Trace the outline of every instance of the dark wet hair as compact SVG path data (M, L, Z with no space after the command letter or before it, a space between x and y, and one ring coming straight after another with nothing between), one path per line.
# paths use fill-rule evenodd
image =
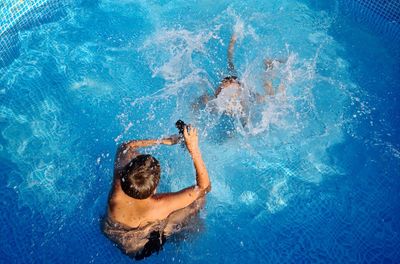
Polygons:
M145 199L151 196L158 185L160 177L160 166L158 160L150 155L139 155L133 159L121 170L120 175L121 186L123 191L129 196L136 199Z
M222 82L227 81L238 81L238 77L233 75L225 77L224 77L222 81Z
M226 82L234 82L239 84L240 86L241 84L241 83L238 78L238 77L234 75L229 75L231 76L224 77L221 82L223 83Z

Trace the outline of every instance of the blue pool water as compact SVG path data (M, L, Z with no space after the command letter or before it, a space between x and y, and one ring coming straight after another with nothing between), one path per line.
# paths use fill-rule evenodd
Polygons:
M307 0L241 1L201 1L194 3L183 1L88 1L71 2L46 23L20 32L17 55L0 68L0 156L1 210L0 263L128 263L132 262L101 234L99 222L105 211L112 175L113 157L117 144L128 139L165 136L176 132L174 122L181 118L198 126L201 132L200 144L213 185L196 234L185 234L168 242L163 251L142 263L400 263L400 140L399 136L400 54L399 46L362 25L356 23L342 11L337 1L327 1L322 4ZM228 136L224 133L220 117L206 111L195 114L189 108L196 97L214 88L226 72L226 48L233 30L240 36L235 51L235 63L240 77L250 90L262 92L263 58L288 58L288 62L279 69L279 76L286 83L287 99L271 98L264 104L250 107L250 123L243 128L239 122L233 123L234 133ZM193 183L194 173L188 154L179 146L148 149L160 160L162 168L161 191L175 191Z

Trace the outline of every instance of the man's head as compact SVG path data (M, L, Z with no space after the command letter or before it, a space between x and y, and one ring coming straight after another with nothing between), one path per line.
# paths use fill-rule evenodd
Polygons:
M158 185L160 177L160 167L159 162L155 158L150 155L139 155L133 159L121 170L120 175L121 186L123 191L129 196L136 199L145 199L149 197L153 194L155 190Z
M218 97L222 90L229 88L229 89L231 88L239 90L241 87L241 83L236 76L228 76L224 78L223 78L220 85L216 91L215 93L215 97Z
M228 76L224 78L223 78L221 82L221 86L222 88L226 88L231 86L235 86L236 88L240 87L240 83L241 84L237 77L238 76Z

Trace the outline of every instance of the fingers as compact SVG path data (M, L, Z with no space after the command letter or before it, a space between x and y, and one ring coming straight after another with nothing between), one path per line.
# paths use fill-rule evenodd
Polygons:
M187 125L186 127L188 134L188 135L192 135L194 127L193 129L192 125Z
M194 127L190 125L189 125L185 127L183 131L184 137L197 136L198 132L198 130Z
M188 131L190 136L197 136L197 128L193 127L190 125L189 126Z

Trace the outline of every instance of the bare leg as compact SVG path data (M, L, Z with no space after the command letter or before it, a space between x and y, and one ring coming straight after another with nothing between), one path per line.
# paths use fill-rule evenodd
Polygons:
M235 34L233 34L230 41L228 49L228 53L227 58L228 56L228 68L229 72L234 72L235 70L234 63L233 65L233 60L234 46L236 42L237 38Z
M268 70L272 70L273 68L273 61L275 60L271 59L265 59L264 61L265 69Z
M266 96L274 96L275 94L272 83L273 78L274 80L275 74L274 72L271 72L267 78L268 78L264 83L264 87L266 94ZM287 59L265 59L264 62L266 72L271 71L274 67L274 62L285 63L286 63ZM285 95L286 94L286 90L283 82L281 82L278 87L277 92L278 93Z
M264 63L266 70L271 69L273 69L274 63L274 62L278 62L282 64L287 62L287 59L266 59L265 58Z
M264 83L264 88L267 96L274 96L275 94L273 89L272 82L271 80L266 80Z
M274 96L275 93L274 92L272 82L273 77L273 73L267 73L265 79L264 84L264 88L266 96L264 97L273 96ZM265 71L267 72L273 69L273 64L274 60L272 59L265 59L264 62L265 67ZM269 75L271 76L268 76Z
M282 95L284 97L286 97L286 88L283 81L281 81L278 87L278 93Z

